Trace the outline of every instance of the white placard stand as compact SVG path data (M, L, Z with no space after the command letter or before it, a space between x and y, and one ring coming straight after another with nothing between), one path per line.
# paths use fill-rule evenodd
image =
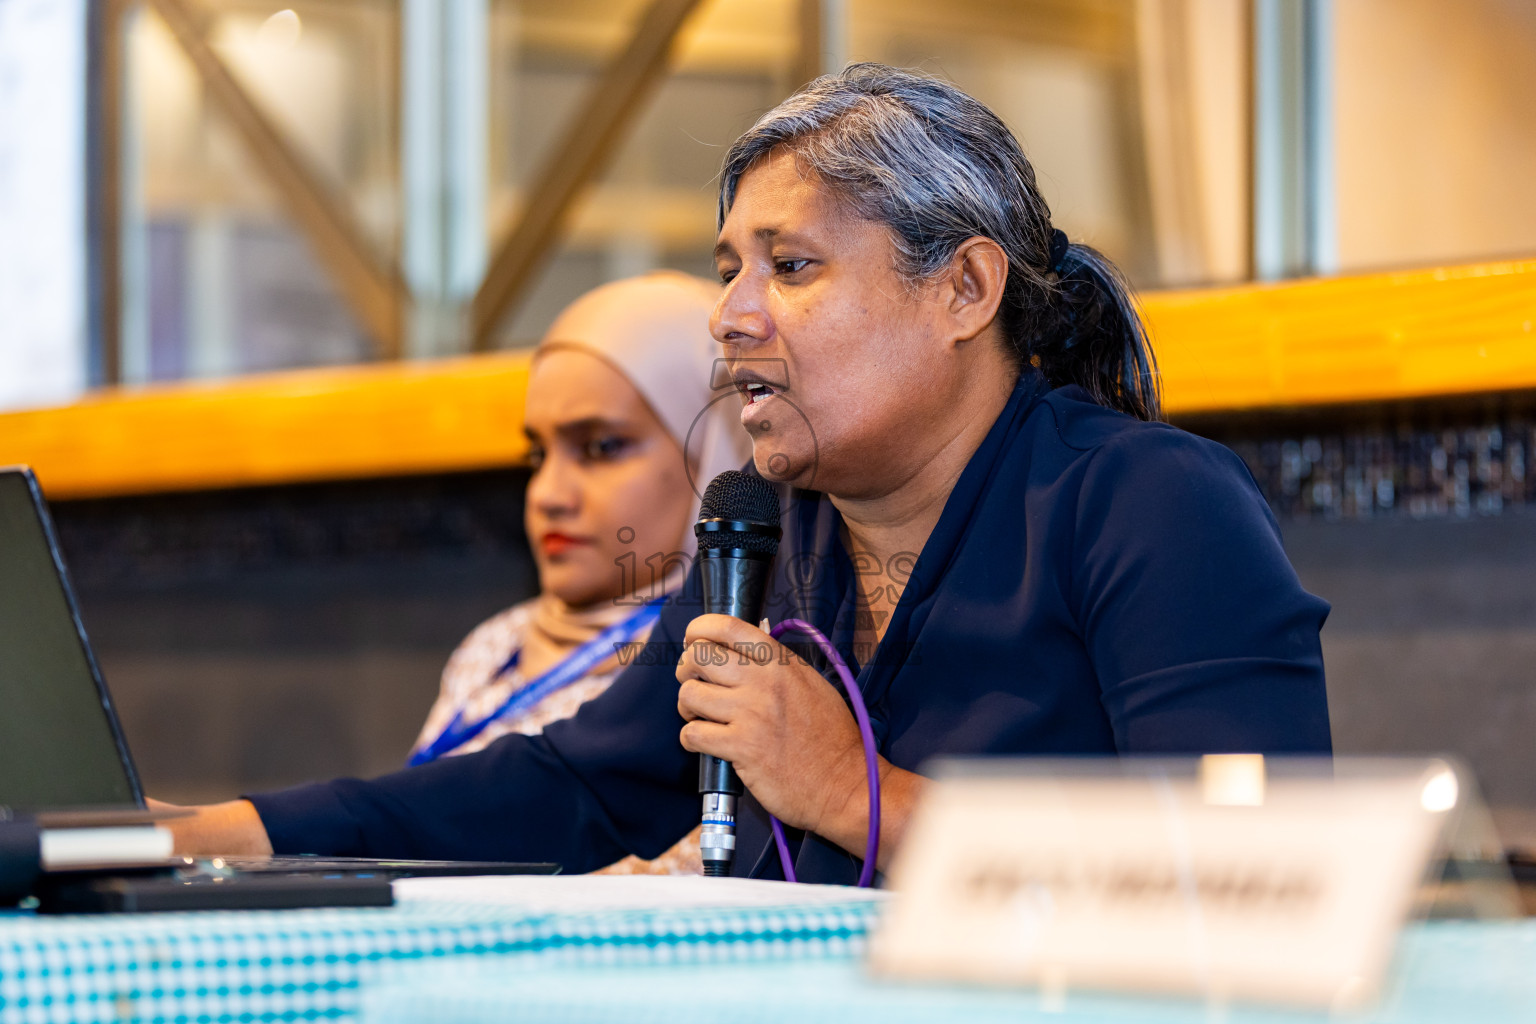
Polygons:
M1217 1003L1246 999L1349 1011L1369 1004L1380 992L1400 929L1439 849L1443 848L1474 788L1452 762L1443 759L1267 760L1257 755L1220 755L1189 761L956 761L939 765L889 878L898 895L871 947L871 967L883 976L1037 985L1048 1003L1076 986L1198 996Z

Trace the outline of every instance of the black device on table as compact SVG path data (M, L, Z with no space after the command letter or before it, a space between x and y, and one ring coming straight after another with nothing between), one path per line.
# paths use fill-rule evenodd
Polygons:
M14 814L37 814L42 825L121 825L152 822L158 815L147 809L139 776L105 681L90 646L41 490L28 468L0 468L0 820ZM559 873L558 863L418 861L350 858L278 857L270 858L182 858L143 869L61 873L47 877L39 895L44 910L181 909L258 906L375 905L389 902L389 880L407 876Z

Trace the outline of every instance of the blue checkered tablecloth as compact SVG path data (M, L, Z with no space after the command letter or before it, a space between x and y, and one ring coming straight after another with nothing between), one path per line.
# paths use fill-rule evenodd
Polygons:
M0 914L0 1022L7 1024L95 1024L245 1021L290 1021L346 1018L355 1014L363 985L389 983L407 966L456 958L495 961L495 972L534 972L564 966L700 964L853 955L878 914L878 904L848 889L846 901L823 891L814 900L781 883L748 883L781 886L782 903L759 895L750 905L715 907L654 905L602 910L587 903L566 911L549 898L545 897L530 904L413 899L391 908L45 917L22 913Z
M869 1021L884 1024L1376 1024L1518 1024L1536 1021L1536 920L1513 922L1435 922L1409 927L1401 940L1392 982L1375 1010L1340 1018L1305 1012L1073 992L1044 1001L1040 992L894 983L867 978L856 956L725 965L716 968L627 966L600 970L571 966L519 977L489 972L483 964L465 963L419 968L365 993L361 1024L673 1024L693 1020L722 1020L737 1024L846 1024Z

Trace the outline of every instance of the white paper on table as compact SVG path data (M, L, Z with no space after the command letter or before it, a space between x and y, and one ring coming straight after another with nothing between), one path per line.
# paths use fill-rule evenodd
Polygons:
M538 913L690 908L699 909L824 905L883 901L889 894L879 890L830 885L795 884L776 881L692 876L609 875L516 875L508 876L438 877L403 878L392 884L398 902L426 901L501 905Z

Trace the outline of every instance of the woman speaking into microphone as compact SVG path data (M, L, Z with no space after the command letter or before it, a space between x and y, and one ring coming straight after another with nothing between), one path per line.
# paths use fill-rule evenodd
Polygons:
M882 791L878 867L885 868L924 783L916 769L938 755L1178 754L1223 751L1326 754L1331 748L1319 633L1328 605L1303 591L1283 551L1275 522L1241 461L1225 448L1160 423L1153 356L1126 289L1107 260L1056 231L1019 143L989 109L945 81L868 63L816 80L763 117L725 156L716 262L724 286L711 324L740 393L757 473L789 486L769 616L807 621L831 639L868 707ZM217 828L188 825L183 846L222 853L269 846L283 852L564 861L568 871L661 852L698 823L697 752L732 761L744 785L733 873L782 878L767 815L785 823L785 857L801 880L850 883L859 876L871 822L861 731L816 652L786 649L756 625L699 611L696 582L663 610L644 656L571 720L464 755L368 782L341 779L223 806Z

